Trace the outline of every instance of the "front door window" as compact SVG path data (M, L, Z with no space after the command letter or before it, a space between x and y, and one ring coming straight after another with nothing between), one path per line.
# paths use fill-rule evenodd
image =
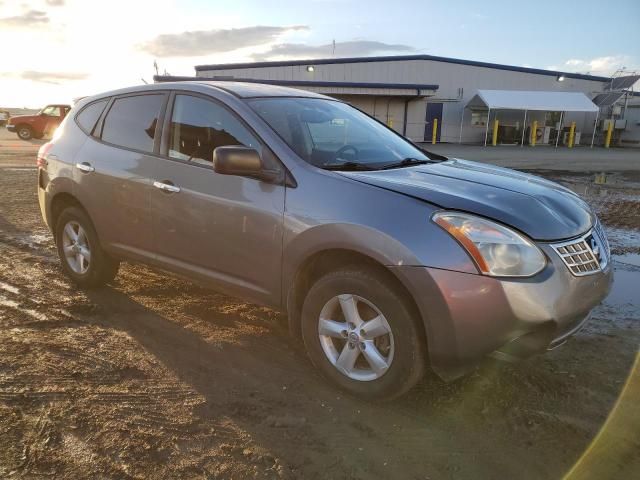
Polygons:
M170 128L169 149L169 157L207 165L211 165L215 148L222 146L245 146L261 152L261 144L235 116L225 108L213 102L200 98L188 95L176 95Z

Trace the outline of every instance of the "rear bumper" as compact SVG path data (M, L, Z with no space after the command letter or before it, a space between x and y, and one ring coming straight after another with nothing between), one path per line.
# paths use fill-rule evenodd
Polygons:
M500 279L479 275L422 267L392 267L411 292L423 317L432 368L444 379L453 379L465 373L489 354L504 359L525 358L558 346L583 326L592 311L609 293L613 279L611 265L601 272L581 277L573 276L555 253L543 247L550 261L545 269L534 277L523 279Z

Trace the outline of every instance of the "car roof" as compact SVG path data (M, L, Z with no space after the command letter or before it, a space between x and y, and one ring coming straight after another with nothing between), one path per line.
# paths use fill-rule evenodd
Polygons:
M302 97L325 98L330 98L320 94L299 89L275 85L251 82L217 81L198 81L198 83L225 90L239 97L244 98L269 97ZM182 83L190 83L188 82L179 82Z
M300 97L332 99L324 95L304 90L287 87L257 83L226 81L201 81L185 81L165 82L153 84L135 86L106 92L83 98L78 103L86 104L89 101L101 98L132 93L171 89L188 90L198 92L205 92L209 89L222 90L240 98L277 97Z

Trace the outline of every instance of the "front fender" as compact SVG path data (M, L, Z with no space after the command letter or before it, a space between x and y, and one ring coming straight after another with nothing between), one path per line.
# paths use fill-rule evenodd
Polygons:
M296 273L306 260L319 252L336 249L352 251L364 255L384 266L418 265L420 261L407 247L397 240L386 234L373 228L361 225L341 223L324 224L311 227L295 236L285 247L284 251L283 280L284 292L288 291L293 282Z

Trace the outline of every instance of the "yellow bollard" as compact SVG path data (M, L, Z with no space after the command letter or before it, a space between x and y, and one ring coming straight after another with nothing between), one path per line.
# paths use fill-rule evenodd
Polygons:
M436 144L437 136L438 119L436 118L433 119L432 138L432 144Z
M537 131L537 126L538 124L537 120L532 122L530 144L531 146L535 146L536 145Z
M606 134L604 147L609 149L611 140L613 128L613 120L610 120L608 125Z
M498 131L498 127L499 123L498 119L495 119L494 121L494 125L492 135L492 145L495 146L497 145Z
M576 122L574 121L575 122L571 122L569 134L568 143L568 148L573 148L574 144Z
M393 117L389 117L387 121L387 126L391 128L393 128Z

